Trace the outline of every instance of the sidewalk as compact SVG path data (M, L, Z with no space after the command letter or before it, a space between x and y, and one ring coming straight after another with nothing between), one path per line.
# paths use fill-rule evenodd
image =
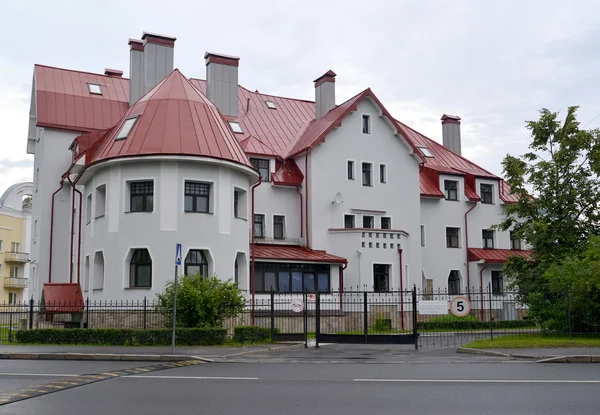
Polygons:
M491 356L533 360L539 363L600 363L600 348L540 348L518 349L476 349L459 347L457 350L458 353L462 353Z
M97 360L148 361L165 361L200 360L207 362L239 355L264 352L269 351L297 347L297 344L266 344L257 346L237 347L200 346L194 347L183 346L175 348L174 355L170 346L151 347L101 346L49 345L0 345L0 359L51 360Z

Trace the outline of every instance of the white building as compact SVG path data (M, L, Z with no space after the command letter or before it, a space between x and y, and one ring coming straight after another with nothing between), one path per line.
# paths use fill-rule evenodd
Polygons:
M519 251L521 244L507 233L487 230L499 222L504 205L515 200L501 179L460 156L460 117L443 115L442 124L444 147L395 119L369 88L340 105L335 104L335 73L329 71L314 81L315 102L261 94L238 85L239 57L209 53L205 54L206 80L189 79L173 66L175 38L145 33L140 40L130 40L130 79L122 78L122 72L108 69L102 75L35 65L27 151L35 155L33 217L39 227L31 256L38 266L33 276L40 281L33 295L40 297L43 284L62 284L93 299L112 300L152 298L174 274L175 243L183 244L184 264L179 272L210 274L238 281L241 288L257 293L308 290L331 291L343 287L380 291L421 288L440 288L455 292L488 285L493 279L495 290L503 289L499 270L509 254Z

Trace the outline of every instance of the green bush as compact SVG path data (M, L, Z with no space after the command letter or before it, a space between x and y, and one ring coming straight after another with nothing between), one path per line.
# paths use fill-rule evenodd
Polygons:
M171 345L172 330L167 329L145 330L119 329L34 329L17 331L16 336L17 341L23 343L48 344L78 344L124 346L154 346ZM226 336L226 330L219 328L198 328L192 329L184 328L176 330L176 344L189 346L222 344Z
M267 342L271 341L271 329L267 328L251 326L239 326L234 328L234 340L240 343L256 343Z
M390 331L392 328L392 320L387 318L378 318L373 329L376 331Z
M202 276L198 274L194 276L184 276L178 280L177 289L177 327L193 328L202 327L221 327L226 318L234 318L242 312L245 306L244 296L238 288L237 283L230 281L223 281L213 276ZM157 294L158 304L156 308L165 318L166 327L172 327L173 293L175 287L173 281L168 281L163 292Z
M525 328L535 327L535 322L530 320L518 320L496 321L481 321L473 316L459 317L450 316L446 317L442 317L432 319L428 322L417 322L418 330L465 330L488 329L492 327L495 329L502 329Z

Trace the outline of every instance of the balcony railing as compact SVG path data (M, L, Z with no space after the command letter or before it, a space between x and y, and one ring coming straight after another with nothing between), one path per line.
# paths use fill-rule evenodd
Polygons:
M16 262L23 263L28 262L29 258L29 253L19 252L7 251L4 258L5 262Z
M5 277L4 280L4 287L7 288L26 288L28 285L28 279L26 278L15 278Z

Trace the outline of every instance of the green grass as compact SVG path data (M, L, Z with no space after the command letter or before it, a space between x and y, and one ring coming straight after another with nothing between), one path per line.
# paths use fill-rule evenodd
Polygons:
M476 340L462 347L468 348L485 349L500 348L515 349L522 348L570 348L593 347L600 347L600 337L574 337L570 340L568 336L561 336L534 334L522 335L501 336L493 340Z

